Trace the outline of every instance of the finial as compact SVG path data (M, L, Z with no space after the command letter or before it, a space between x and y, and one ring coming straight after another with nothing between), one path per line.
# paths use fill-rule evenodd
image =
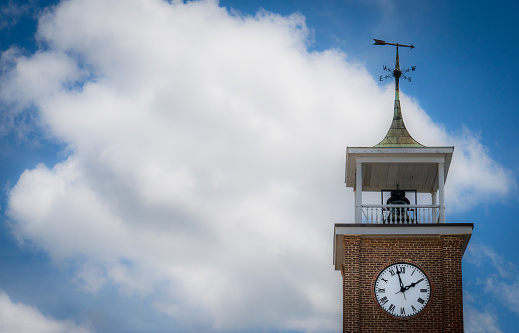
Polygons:
M380 76L380 81L393 77L395 78L395 97L393 121L391 126L385 138L378 144L374 147L389 147L412 146L417 146L424 147L411 137L407 130L403 121L400 104L399 95L399 79L402 78L411 82L411 77L404 75L410 71L415 71L416 66L412 66L411 68L402 70L400 69L398 47L407 47L413 49L414 45L408 45L396 43L389 43L382 40L374 39L374 45L387 45L396 46L396 59L395 68L393 69L383 66L384 70L389 72L389 74L385 76Z

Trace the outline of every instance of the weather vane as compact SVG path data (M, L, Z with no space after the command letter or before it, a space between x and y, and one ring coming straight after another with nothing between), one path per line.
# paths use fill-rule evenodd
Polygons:
M414 45L407 45L396 43L389 43L382 40L374 39L375 42L374 45L389 45L396 46L396 64L394 69L388 68L387 66L383 66L384 70L391 73L385 76L380 76L380 81L383 81L385 79L394 77L396 85L398 91L398 83L400 78L402 78L411 82L411 76L402 75L411 71L415 71L416 67L417 66L413 66L409 69L400 70L399 62L398 47L405 47L414 48Z

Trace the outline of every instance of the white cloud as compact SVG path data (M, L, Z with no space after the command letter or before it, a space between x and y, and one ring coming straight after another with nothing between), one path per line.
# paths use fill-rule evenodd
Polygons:
M514 280L504 280L495 276L489 276L485 282L485 290L493 295L497 295L501 302L509 309L519 315L519 300L516 298L519 297L519 280L516 276Z
M494 302L501 305L509 311L519 314L519 275L515 264L507 260L500 254L491 247L478 243L473 243L468 248L468 256L465 258L472 264L481 268L482 272L478 280L478 284L482 286L487 296L492 298ZM487 314L488 319L492 317L495 322L496 315L490 316ZM471 319L475 321L478 319Z
M308 53L305 46L308 32L302 15L281 16L263 11L254 17L233 16L213 1L167 3L159 0L65 1L41 19L38 35L47 48L30 57L12 58L16 66L0 81L3 102L25 107L33 105L38 111L38 120L49 134L68 145L69 159L51 167L42 165L24 172L10 192L8 213L19 241L29 240L58 260L77 260L76 280L84 291L97 292L110 281L127 293L154 295L156 308L189 325L203 325L205 329L231 330L252 327L270 327L311 331L339 331L341 323L341 275L333 271L331 238L334 222L353 220L351 190L343 187L345 146L371 146L380 141L388 129L392 114L392 88L381 89L361 65L348 60L345 55L333 50ZM449 176L449 182L462 172L467 176L457 184L456 191L471 190L476 194L456 204L460 207L475 205L495 187L475 185L482 175L508 185L509 175L490 158L477 139L456 149L462 152ZM415 102L404 96L402 103L407 124L418 140L430 145L451 144L459 139L448 136ZM467 162L476 158L486 161L477 167Z
M454 210L465 210L473 206L477 203L488 201L491 202L497 198L503 200L510 191L516 188L516 184L511 171L506 169L490 157L486 148L480 143L480 137L466 128L464 128L459 134L453 137L453 143L457 151L453 158L453 165L446 188L448 195L447 200Z
M7 29L17 24L21 17L28 14L34 5L33 1L28 1L28 3L22 4L17 3L12 0L8 0L7 2L0 6L0 30Z
M0 291L0 331L4 333L86 333L91 332L88 328L76 325L76 324L69 320L57 320L44 316L35 308L19 303L14 303L10 300L9 296L2 291Z
M479 267L483 267L488 268L485 270L487 274L496 274L496 270L498 276L502 278L508 278L515 277L517 269L513 263L506 260L498 253L491 247L477 242L475 243L473 242L468 248L468 255L466 258L470 263L475 265ZM489 266L493 268L493 270L488 270ZM490 263L490 266L487 264Z
M464 304L464 328L466 333L502 333L497 322L497 316L487 310L480 311L470 305Z

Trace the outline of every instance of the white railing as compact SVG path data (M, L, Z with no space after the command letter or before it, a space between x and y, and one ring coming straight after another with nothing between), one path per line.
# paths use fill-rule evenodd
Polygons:
M405 224L428 223L438 223L439 219L440 205L382 205L362 204L362 223L375 224Z

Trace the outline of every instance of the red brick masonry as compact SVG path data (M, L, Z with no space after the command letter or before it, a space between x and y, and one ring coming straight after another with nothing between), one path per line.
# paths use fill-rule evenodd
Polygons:
M423 333L432 332L438 333L463 332L463 314L462 269L461 264L462 254L463 236L453 235L416 235L410 236L368 235L342 235L344 250L345 262L342 267L343 285L343 332L419 332ZM433 285L432 297L428 306L424 311L415 317L406 319L397 319L385 313L378 305L374 299L373 292L373 282L380 269L389 263L399 261L406 261L416 263L426 271Z

